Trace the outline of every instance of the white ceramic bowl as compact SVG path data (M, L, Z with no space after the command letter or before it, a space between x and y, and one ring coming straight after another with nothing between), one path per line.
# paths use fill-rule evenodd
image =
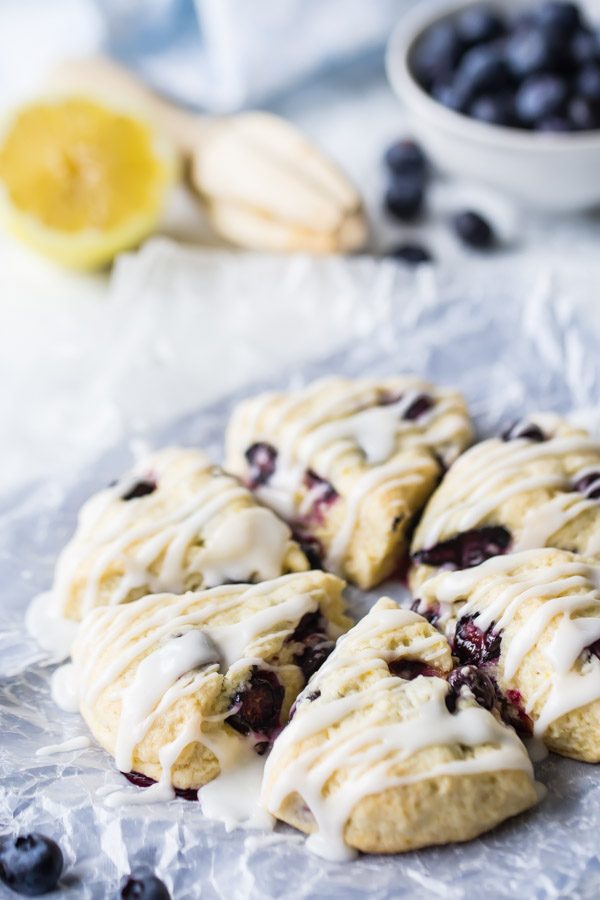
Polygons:
M425 30L435 22L455 15L457 11L471 5L474 0L439 0L422 4L405 14L390 36L386 54L386 66L389 80L394 91L406 108L415 134L422 142L431 157L440 168L454 174L481 181L503 190L525 204L553 211L570 211L600 206L600 131L563 134L536 133L483 123L446 108L429 96L416 80L410 69L411 54L418 40ZM497 6L504 12L532 6L537 0L505 0Z

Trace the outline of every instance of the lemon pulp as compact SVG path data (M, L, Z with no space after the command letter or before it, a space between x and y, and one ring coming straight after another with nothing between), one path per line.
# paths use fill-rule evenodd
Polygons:
M110 109L91 99L73 97L33 104L23 108L12 121L0 146L0 182L3 187L3 206L8 226L19 236L59 261L85 267L107 263L118 251L136 244L153 229L162 209L166 189L172 180L174 167L172 155L160 144L146 123L130 115Z

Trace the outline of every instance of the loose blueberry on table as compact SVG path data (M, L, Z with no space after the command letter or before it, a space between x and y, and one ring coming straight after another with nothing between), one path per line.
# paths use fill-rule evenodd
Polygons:
M467 210L457 213L453 220L453 224L454 230L461 242L470 247L477 249L487 249L493 246L497 240L491 226L488 222L481 214L471 210Z
M39 896L54 890L57 885L63 869L63 856L59 846L51 839L37 832L16 836L0 836L0 880L15 892L27 896Z
M396 246L387 251L387 256L391 258L405 263L408 265L415 266L433 261L433 257L431 253L424 245L415 243L404 243Z
M389 176L389 180L384 202L387 212L394 218L404 221L412 220L422 211L429 172L428 162L422 148L414 141L406 139L395 142L389 147L384 157Z
M153 874L131 874L123 879L121 884L120 897L124 900L171 900L171 896L166 886L163 881Z
M600 129L600 41L594 28L582 14L577 3L547 0L516 16L510 16L481 3L434 24L424 32L413 50L411 64L415 77L430 95L449 108L490 124L547 132L565 132Z

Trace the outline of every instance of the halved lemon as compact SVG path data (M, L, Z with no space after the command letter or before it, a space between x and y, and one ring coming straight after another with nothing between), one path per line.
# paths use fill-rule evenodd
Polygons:
M35 102L20 109L8 124L0 140L0 215L11 232L55 261L78 268L95 268L110 262L118 252L133 247L154 230L162 212L168 190L177 172L176 156L168 144L143 120L129 113L110 108L95 99L80 97L63 97Z

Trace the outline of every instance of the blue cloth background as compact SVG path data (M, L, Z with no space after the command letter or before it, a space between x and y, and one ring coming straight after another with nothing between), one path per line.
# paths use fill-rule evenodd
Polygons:
M262 103L322 71L382 50L389 32L403 11L416 0L405 0L95 0L105 22L107 50L140 73L161 92L194 107L223 112Z

